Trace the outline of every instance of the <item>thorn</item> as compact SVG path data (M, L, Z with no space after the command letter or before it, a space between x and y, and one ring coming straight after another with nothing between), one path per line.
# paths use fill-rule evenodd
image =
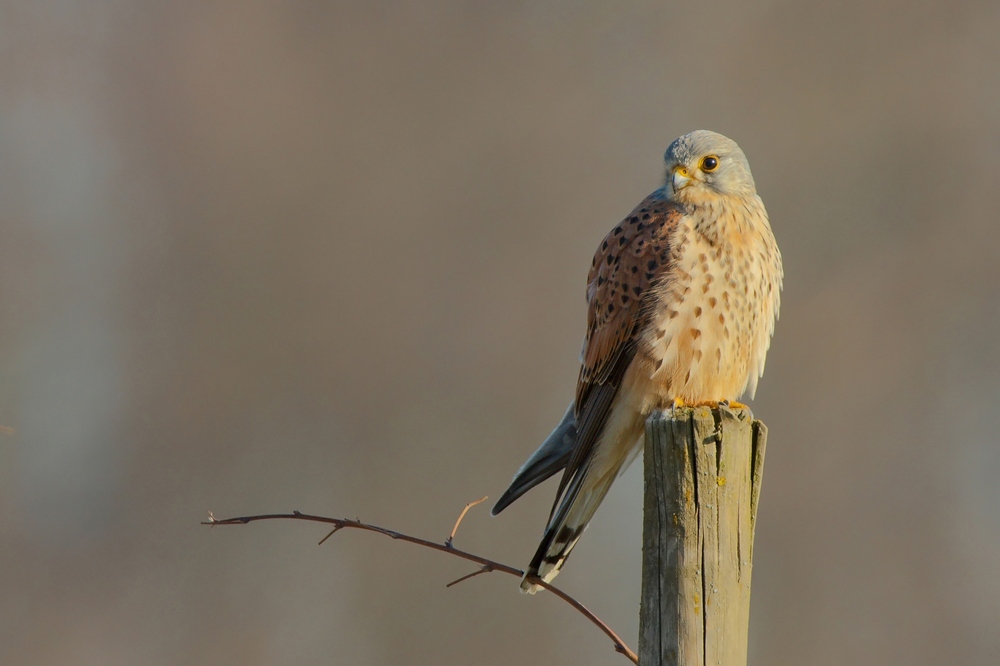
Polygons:
M453 540L462 521L470 508L479 504L488 499L487 495L473 502L467 503L458 518L449 537L445 541L445 546L451 548L453 547Z
M471 578L485 573L489 573L494 570L492 566L488 564L484 564L480 569L476 571L461 577L447 584L446 587L449 588Z
M317 545L321 545L325 542L334 534L338 531L344 527L342 525L338 525L332 530L322 539L318 543Z

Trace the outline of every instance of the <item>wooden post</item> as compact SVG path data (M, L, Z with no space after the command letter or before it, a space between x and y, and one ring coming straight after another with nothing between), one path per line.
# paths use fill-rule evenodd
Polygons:
M644 507L642 585L639 651L639 666L746 666L753 539L767 431L763 423L753 420L748 409L735 409L722 405L716 411L708 407L686 408L651 415L646 424L644 463Z

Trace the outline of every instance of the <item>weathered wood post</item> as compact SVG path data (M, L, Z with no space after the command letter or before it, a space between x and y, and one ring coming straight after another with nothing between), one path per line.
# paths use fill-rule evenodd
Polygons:
M754 530L767 431L763 423L754 420L748 409L735 409L722 405L714 411L708 407L686 408L654 414L647 420L644 457L644 507L642 585L639 651L639 666L746 666Z

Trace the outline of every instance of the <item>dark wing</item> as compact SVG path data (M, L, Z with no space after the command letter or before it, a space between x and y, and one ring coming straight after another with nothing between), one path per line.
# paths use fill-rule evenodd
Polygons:
M571 403L559 424L516 473L510 485L491 510L491 514L495 516L526 492L566 467L575 446L576 436L575 403Z

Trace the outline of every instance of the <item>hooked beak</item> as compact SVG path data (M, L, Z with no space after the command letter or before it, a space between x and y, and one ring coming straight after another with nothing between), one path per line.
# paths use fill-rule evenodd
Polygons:
M691 183L693 176L687 167L680 165L678 165L672 168L672 182L673 190L676 192L687 186Z

